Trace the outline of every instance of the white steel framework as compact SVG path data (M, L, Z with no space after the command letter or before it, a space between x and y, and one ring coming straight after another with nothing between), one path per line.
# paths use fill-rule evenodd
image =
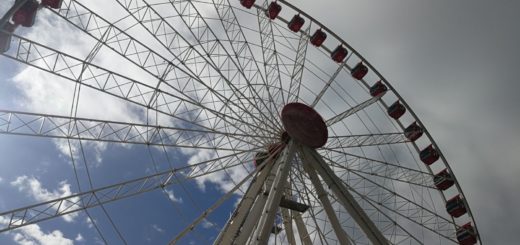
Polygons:
M114 214L115 205L132 205L131 200L158 192L165 194L151 203L170 202L175 210L164 210L165 216L178 218L179 228L165 228L169 244L185 244L191 242L221 244L453 244L459 243L457 234L468 221L472 226L471 237L480 243L476 224L464 194L440 148L410 107L383 76L351 46L314 18L284 0L272 1L258 0L248 7L248 0L109 0L103 8L85 0L62 0L59 9L44 4L49 1L18 0L0 21L0 43L9 39L9 48L0 55L1 61L46 80L41 89L50 94L71 93L67 98L41 100L39 106L22 106L16 109L0 108L0 137L10 139L19 136L25 140L39 139L67 149L74 175L75 193L0 212L0 232L15 232L18 228L56 218L85 213L95 229L99 240L107 244L132 241L126 224L122 224ZM321 115L328 133L326 145L313 149L290 135L281 118L285 106L295 102L307 105ZM121 177L123 170L111 174L110 180L100 185L96 177L105 174L92 165L93 158L102 155L120 165L110 156L126 156L132 153L146 157L147 170L135 178ZM12 17L31 2L39 4L35 25L24 30ZM445 210L448 199L460 195L465 210L462 217L456 219ZM405 126L415 121L424 134L417 141L405 133ZM425 154L420 152L431 144L440 158L430 165L423 163ZM404 107L404 116L390 115L388 104L398 100ZM437 173L446 170L452 183L445 189L440 188ZM369 71L362 79L352 77L353 68L363 63ZM332 61L336 46L344 47L348 54L340 61ZM54 35L50 42L33 31L48 28ZM372 85L379 80L386 90L372 97ZM306 21L297 31L290 27L296 15ZM99 97L111 108L94 108L90 103ZM267 15L273 5L279 5L282 11L273 19ZM316 44L315 35L319 30L327 34L324 44ZM142 159L120 160L137 169ZM13 101L27 93L13 89ZM209 186L215 191L204 195L200 188ZM70 44L70 35L85 42ZM167 188L176 188L179 199ZM12 78L20 71L6 71ZM102 228L108 224L114 235ZM107 109L122 108L120 113ZM102 216L92 211L102 209Z

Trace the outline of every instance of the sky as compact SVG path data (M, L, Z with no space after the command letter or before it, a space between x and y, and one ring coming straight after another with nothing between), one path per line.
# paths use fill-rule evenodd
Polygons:
M328 27L350 44L381 72L411 107L430 132L454 171L475 216L483 244L516 244L514 233L520 225L520 213L515 211L520 202L518 192L520 168L515 155L520 149L519 111L515 96L518 89L515 72L518 64L520 33L517 26L520 20L516 12L520 7L520 3L504 0L497 2L467 0L422 2L402 0L389 2L328 0L320 1L301 0L290 2ZM74 176L67 142L7 135L0 135L0 154L4 156L0 168L0 210L6 210L78 192ZM172 238L166 229L176 230L192 221L200 207L193 207L192 198L206 208L230 187L217 179L208 179L170 188L165 191L145 194L141 197L106 205L112 218L128 240L143 244L162 244ZM26 69L1 56L0 61L0 108L68 115L74 87L69 83L55 83L56 77ZM150 155L163 162L167 156L158 148L149 153L146 146L123 146L112 144L85 143L88 161L92 166L95 187L154 173ZM0 244L93 244L101 241L85 213L67 216L17 230L0 236ZM145 122L144 109L87 90L82 92L79 112L82 116L130 122ZM47 18L51 21L37 23L38 29L19 30L20 35L65 48L93 45L92 41L72 35L59 35L59 41L47 29L56 27L69 32L73 29L42 11L38 18ZM120 244L120 240L100 208L91 211L110 244ZM207 223L185 241L201 244L217 234L217 230ZM146 82L152 77L119 66L107 56L96 61L111 69L123 71ZM170 153L172 162L205 159L207 152L184 152L178 155ZM224 205L224 209L214 220L224 220L236 201L236 197ZM80 167L80 180L84 189L89 188L82 160L77 160ZM97 1L92 1L93 9L106 15L112 12ZM90 50L86 48L70 51L85 56ZM3 1L0 7L2 14L12 1ZM73 145L76 159L81 159L77 143ZM244 176L244 171L236 171L235 176ZM159 170L169 167L160 165ZM102 113L96 108L105 108ZM173 218L164 218L165 214Z
M520 113L516 92L520 87L516 81L519 50L516 46L520 42L519 17L516 12L520 5L517 1L375 1L332 1L320 2L303 0L296 4L319 20L346 40L384 75L419 116L445 155L458 179L475 216L484 244L516 244L515 232L520 225L520 213L516 209L520 203L518 192L520 169L516 155L520 148Z

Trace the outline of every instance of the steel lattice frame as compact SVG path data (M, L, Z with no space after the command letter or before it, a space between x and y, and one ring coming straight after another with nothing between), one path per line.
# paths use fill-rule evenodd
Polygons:
M79 57L23 36L16 32L12 35L11 49L1 55L15 62L52 74L57 78L133 105L147 112L146 123L105 120L77 116L77 111L68 116L0 109L0 134L50 138L79 142L83 141L139 145L180 152L184 149L208 152L212 159L186 163L181 167L99 188L93 188L68 196L0 213L0 233L31 224L99 206L114 201L184 183L217 173L224 173L233 185L221 198L201 212L195 220L172 238L171 244L181 241L198 225L235 194L242 196L241 201L215 241L219 244L266 244L271 238L289 244L418 244L432 242L447 244L457 243L455 231L465 222L471 221L477 234L476 225L466 200L467 215L457 220L449 216L443 208L448 195L463 193L458 182L447 192L437 190L433 182L434 173L445 168L453 173L434 140L416 115L386 79L351 46L318 21L284 0L277 1L282 7L281 15L271 21L265 14L269 1L259 1L250 9L243 8L237 0L116 0L121 19L112 19L91 9L80 0L64 0L61 9L42 9L94 43L91 53L85 57ZM300 102L310 105L324 117L329 133L327 145L315 150L289 139L286 147L271 153L263 166L255 168L252 163L256 153L266 151L268 145L278 141L284 129L279 116L283 106L291 102ZM141 79L132 74L99 65L96 57L109 53L141 74ZM431 166L424 165L416 158L419 151L430 143L440 152L440 160ZM391 119L386 113L389 103L399 100L407 110L406 116L398 120ZM405 127L414 120L425 132L420 140L412 142L403 134ZM279 207L280 200L286 197L308 205L309 209L302 213ZM355 80L350 76L353 66L362 61L371 71L363 80ZM308 44L315 29L325 30L329 38L320 48ZM330 60L331 51L340 43L350 54L338 64ZM297 13L307 21L299 32L291 32L287 26L290 18ZM380 81L390 89L387 93L371 97L368 91L374 81ZM270 234L276 217L281 217L282 232ZM245 169L247 173L238 178L227 172L237 168ZM0 22L2 27L22 2L18 3ZM148 112L157 115L154 124L148 120ZM79 94L74 96L73 108L80 100ZM168 120L163 125L158 121L158 115Z

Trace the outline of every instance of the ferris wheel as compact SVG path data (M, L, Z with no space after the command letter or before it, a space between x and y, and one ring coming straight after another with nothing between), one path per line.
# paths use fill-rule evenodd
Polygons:
M166 192L169 186L184 186L194 182L221 184L217 196L208 202L192 201L198 208L194 218L169 231L171 244L187 244L188 238L201 235L201 227L208 223L217 231L210 243L225 244L481 244L476 224L467 201L446 159L424 125L388 81L365 59L345 41L315 19L286 1L236 0L110 0L105 9L93 9L91 1L69 0L16 0L0 23L0 51L3 59L20 66L47 73L50 77L73 87L72 100L64 99L68 114L31 111L0 109L0 134L19 135L27 140L43 137L67 142L72 160L82 158L88 173L87 159L92 152L85 148L88 143L122 145L125 152L141 147L148 150L154 170L123 181L100 186L92 183L79 189L77 193L6 211L0 209L0 232L9 232L25 226L81 212L93 219L88 210L101 207L122 242L132 244L104 206L110 203L139 198L150 192ZM86 93L110 98L132 108L139 120L99 118L84 113ZM52 28L57 26L68 29L67 33L53 33L55 40L45 43L29 33L36 28ZM163 154L167 168L157 167L154 154ZM189 191L176 193L186 200L202 199ZM76 51L80 45L89 52ZM63 45L64 40L78 40ZM74 164L74 174L78 178L77 168ZM111 111L106 108L96 108L100 111Z

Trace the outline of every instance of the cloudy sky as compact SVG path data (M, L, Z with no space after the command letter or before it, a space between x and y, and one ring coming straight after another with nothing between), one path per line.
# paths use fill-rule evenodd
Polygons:
M516 72L520 50L515 46L520 43L519 16L520 2L503 0L498 2L461 0L457 1L355 1L333 0L320 1L303 0L291 2L338 34L376 67L403 97L427 127L448 160L462 187L478 224L483 242L487 244L516 244L514 233L520 225L520 212L515 211L520 202L518 192L520 169L515 153L520 150L520 111L515 97L517 89ZM78 192L67 142L25 137L2 135L0 141L0 212ZM172 238L166 230L171 227L176 230L191 222L202 207L190 207L190 203L205 198L215 201L223 190L229 190L229 185L209 178L205 184L200 182L147 194L142 198L107 206L109 213L128 241L161 245ZM74 86L70 83L55 84L56 77L28 69L0 56L0 109L18 110L69 115ZM149 152L146 146L125 146L85 143L88 154L87 161L93 165L95 187L154 173L152 157L167 163L165 155L160 149ZM0 236L0 244L92 244L102 241L85 212L46 222L40 226L29 226ZM79 106L90 105L79 110L82 116L130 122L142 122L145 110L115 100L111 97L85 91ZM92 41L71 35L61 35L58 42L48 30L54 28L70 32L72 28L52 18L50 13L42 11L38 17L51 20L37 22L38 29L19 29L17 34L65 48L69 42L79 46L91 47ZM90 211L109 243L117 244L121 241L101 208ZM202 244L217 233L210 223L205 223L187 242ZM106 15L112 12L99 1L92 1L93 10ZM80 179L83 189L89 189L84 169L80 166ZM173 162L193 157L194 152L185 152L181 157L172 156ZM4 12L15 1L1 1L0 12ZM147 80L151 76L126 71L136 78ZM97 60L113 70L123 69L114 64ZM74 49L77 55L85 56L91 49ZM77 144L72 144L77 159L81 159ZM233 200L223 206L226 211L235 204ZM157 206L148 206L146 200L156 200ZM206 158L203 152L195 154L197 160ZM159 218L165 213L175 218L170 219ZM88 108L104 108L103 113ZM243 172L238 171L230 175L243 176ZM214 220L219 220L229 212L224 212Z
M516 1L372 1L348 1L332 0L321 2L301 0L296 4L320 20L348 42L375 66L389 80L418 115L431 133L450 163L467 197L478 224L483 242L487 244L516 244L515 232L520 225L520 213L516 208L520 204L519 185L520 166L517 156L520 146L520 110L516 92L520 87L516 81L520 50L517 46L520 41L520 17L517 13L520 3Z

